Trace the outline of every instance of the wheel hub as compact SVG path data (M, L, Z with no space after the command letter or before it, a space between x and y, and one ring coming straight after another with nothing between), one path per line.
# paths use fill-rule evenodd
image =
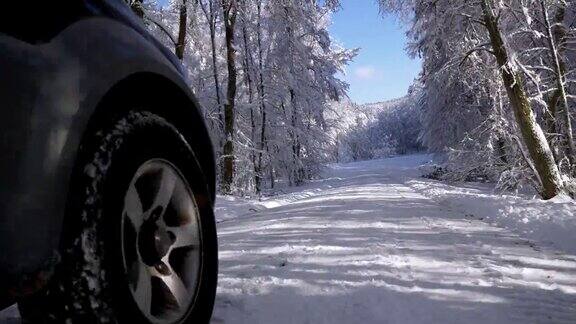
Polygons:
M158 224L156 220L152 219L144 222L138 235L138 250L143 262L149 266L156 266L168 253L175 240L175 235L164 227Z

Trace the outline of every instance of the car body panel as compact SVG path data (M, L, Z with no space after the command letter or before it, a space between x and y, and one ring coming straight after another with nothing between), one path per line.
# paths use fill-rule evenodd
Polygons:
M180 90L189 101L191 109L199 109L196 101L187 86L178 64L146 34L123 21L100 15L82 18L68 26L47 42L32 44L0 33L0 66L2 73L0 80L0 100L3 106L0 121L3 136L0 140L0 148L4 152L0 161L0 229L0 308L3 299L16 297L43 286L57 260L70 181L82 137L101 101L114 86L133 75L143 72L161 76ZM193 116L202 116L197 110ZM202 133L207 135L205 128Z

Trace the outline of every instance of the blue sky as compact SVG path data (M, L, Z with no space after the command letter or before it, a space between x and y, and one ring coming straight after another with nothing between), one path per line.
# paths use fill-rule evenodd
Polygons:
M361 103L377 102L400 97L407 93L408 88L421 69L421 60L412 60L404 50L406 42L404 31L396 19L392 16L382 17L379 13L376 0L341 0L342 9L333 15L333 23L330 29L333 38L347 48L361 48L359 54L347 68L345 79L350 85L349 95L354 102Z

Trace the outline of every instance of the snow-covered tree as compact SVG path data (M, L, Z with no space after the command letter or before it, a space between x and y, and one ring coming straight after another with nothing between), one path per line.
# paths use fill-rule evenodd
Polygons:
M331 158L328 137L330 125L326 121L324 115L332 102L346 97L347 84L335 76L357 52L344 49L333 43L328 32L332 12L339 6L336 1L289 0L285 1L253 0L173 0L163 7L152 1L132 1L131 7L142 12L142 17L152 32L181 58L189 77L191 87L201 103L212 132L220 166L220 186L223 193L245 193L258 192L279 182L297 184L317 175L322 165Z
M551 198L563 190L572 181L566 177L573 175L575 169L570 109L570 72L569 59L571 43L568 39L574 35L574 25L566 18L574 12L574 2L558 0L465 1L459 2L443 0L381 0L381 7L384 11L400 13L409 24L410 48L411 54L422 56L424 62L422 80L424 86L422 122L424 143L434 151L449 152L454 166L475 166L474 172L482 169L502 179L528 180L538 188L544 198Z

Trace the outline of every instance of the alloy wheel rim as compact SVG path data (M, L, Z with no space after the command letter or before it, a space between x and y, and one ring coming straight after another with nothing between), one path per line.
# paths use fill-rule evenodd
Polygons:
M142 164L136 172L125 195L121 226L122 256L124 268L133 299L143 315L152 323L165 324L176 323L185 316L195 300L201 269L201 237L199 212L192 192L187 182L177 168L167 160L153 159Z

